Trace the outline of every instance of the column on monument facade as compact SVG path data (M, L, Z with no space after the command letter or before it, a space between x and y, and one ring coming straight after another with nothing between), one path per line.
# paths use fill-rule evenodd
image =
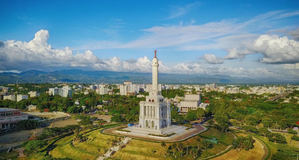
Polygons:
M145 110L146 108L146 117L145 115L146 119L148 115L148 106L146 106Z
M154 114L153 118L156 118L156 107L154 107L153 112L153 116Z
M151 118L153 118L153 106L151 106Z

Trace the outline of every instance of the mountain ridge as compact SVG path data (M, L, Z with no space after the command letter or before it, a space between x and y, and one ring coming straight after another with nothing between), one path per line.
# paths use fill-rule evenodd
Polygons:
M124 81L131 81L135 83L151 83L151 73L131 72L125 72L103 71L84 70L76 69L70 69L68 70L45 71L33 70L25 71L20 73L10 72L6 72L0 73L0 84L17 83L121 83ZM210 75L188 74L177 74L163 73L159 73L159 83L178 84L201 84L208 83L231 84L266 84L271 83L286 84L290 83L295 84L299 81L283 81L271 79L258 79L239 77L233 77L225 75Z

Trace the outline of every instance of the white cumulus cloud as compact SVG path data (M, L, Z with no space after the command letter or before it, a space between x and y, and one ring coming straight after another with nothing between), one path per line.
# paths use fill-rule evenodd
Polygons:
M49 34L47 30L41 30L36 33L34 38L28 42L17 41L13 40L9 40L4 42L0 41L0 70L17 70L21 71L34 69L41 70L73 68L78 68L100 70L123 71L151 72L151 61L146 57L142 57L135 60L122 60L118 57L114 57L110 59L100 59L91 52L93 51L87 50L83 53L74 53L73 50L66 46L64 49L55 49L51 47L48 43Z
M228 54L224 57L227 59L235 59L242 58L249 54L262 54L263 57L259 61L264 63L283 64L287 64L298 63L299 61L299 42L288 38L287 36L280 37L277 35L270 35L264 34L266 35L260 35L258 38L246 45L242 46L242 48L232 48L228 50Z
M204 56L203 56L206 61L211 64L222 64L223 62L223 60L219 58L218 58L213 54L204 54Z
M255 52L263 54L264 57L261 60L261 62L268 63L295 63L299 62L299 42L292 40L288 39L288 37L284 36L285 37L280 37L276 35L261 35L255 42L253 46L253 49Z

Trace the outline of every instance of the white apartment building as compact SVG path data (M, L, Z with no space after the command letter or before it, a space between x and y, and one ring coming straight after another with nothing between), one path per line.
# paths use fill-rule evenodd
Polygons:
M49 91L49 95L56 96L54 95L59 95L59 88L55 87L56 88L49 88L49 89L48 93Z
M120 90L120 95L133 95L138 94L140 90L142 87L142 85L138 84L133 84L133 83L129 81L125 81L127 82L124 82L124 84L120 84L119 86Z
M72 89L68 86L64 86L61 88L56 88L58 87L53 88L49 88L49 95L54 95L52 96L59 95L63 97L71 97L72 95Z
M72 97L72 89L68 86L64 86L58 91L60 92L59 95L63 97Z
M109 91L106 85L102 84L99 84L97 87L96 92L97 94L102 95L108 94L108 90Z

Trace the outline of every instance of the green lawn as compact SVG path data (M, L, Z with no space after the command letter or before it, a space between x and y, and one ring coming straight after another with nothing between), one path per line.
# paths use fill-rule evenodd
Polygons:
M112 158L114 159L118 159L123 160L121 159L140 160L161 160L165 159L165 158L167 147L162 147L160 143L151 142L139 140L131 140L127 146L121 150L117 152L116 153Z
M287 154L292 156L292 157L296 158L296 154L298 154L299 152L299 147L298 143L294 142L292 140L292 143L288 137L289 136L286 136L288 144L284 144L276 143L269 141L268 138L261 136L256 136L265 142L269 147L270 151L270 160L272 156L278 152L278 150L284 150L282 151L287 152ZM298 147L292 146L296 143ZM291 145L289 143L291 142Z
M126 147L119 151L114 155L113 155L112 159L117 159L122 160L120 159L141 160L161 160L170 159L166 157L167 151L168 146L172 144L173 143L166 143L167 146L163 147L162 148L161 143L150 142L146 141L138 140L133 140L129 142L129 143ZM213 155L222 151L226 149L228 145L232 144L233 138L233 134L229 133L224 134L213 128L209 128L206 132L200 134L201 136L200 138L202 143L202 139L209 138L213 138L215 137L220 143L214 145L214 147L205 151L203 151L201 157L199 158L209 157L207 156ZM182 143L186 146L194 145L198 145L203 146L196 140L200 137L199 136L195 136L195 137L189 139L183 142ZM190 157L186 157L183 159L190 159Z
M107 149L111 147L111 142L114 138L113 136L105 135L100 133L100 130L96 130L83 135L87 137L87 140L83 142L76 144L73 145L71 142L73 138L73 136L69 136L64 138L60 140L56 143L56 148L51 151L50 155L55 158L62 158L83 159L96 159L99 155L104 154L107 150Z

